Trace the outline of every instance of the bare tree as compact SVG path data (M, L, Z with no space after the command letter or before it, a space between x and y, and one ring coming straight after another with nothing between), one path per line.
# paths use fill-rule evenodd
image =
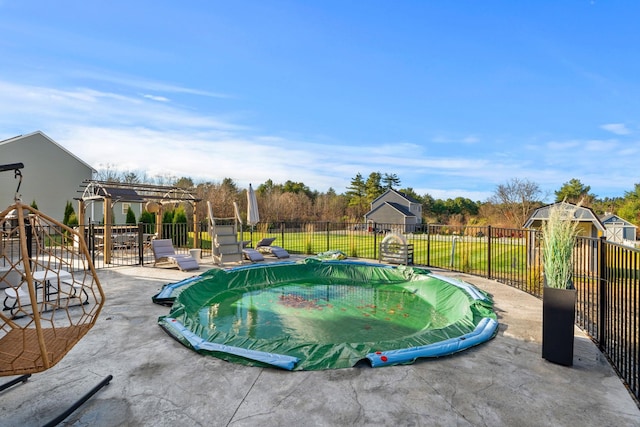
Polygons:
M497 185L494 195L488 200L496 206L496 207L505 220L507 225L511 227L522 227L528 217L533 210L541 205L540 198L542 194L540 187L537 183L524 179L514 178L504 184Z
M107 164L100 169L98 169L95 175L95 178L100 181L111 182L118 183L116 182L121 182L120 174L116 168L114 164Z

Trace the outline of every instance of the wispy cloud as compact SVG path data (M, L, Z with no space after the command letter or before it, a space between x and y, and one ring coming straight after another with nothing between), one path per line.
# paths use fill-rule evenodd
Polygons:
M438 135L430 140L435 143L446 144L459 144L457 143L466 144L474 144L479 142L481 140L477 136L473 135L468 135L459 137L455 137L440 135Z
M169 100L169 99L163 96L160 96L148 94L144 94L143 97L148 99L160 102L168 102Z
M617 135L627 135L631 134L631 131L627 128L625 124L621 123L612 123L610 124L604 124L600 126L603 129Z
M85 69L77 69L69 71L69 77L79 79L85 79L98 82L114 83L121 86L126 87L139 89L145 91L149 91L200 96L205 97L226 99L235 97L228 94L189 87L130 76L123 76L112 73L100 71L92 71Z

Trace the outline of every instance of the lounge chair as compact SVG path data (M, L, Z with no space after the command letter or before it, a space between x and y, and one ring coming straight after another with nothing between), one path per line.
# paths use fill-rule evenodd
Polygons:
M250 241L243 241L242 244L243 247L242 250L244 258L253 262L257 262L264 261L264 257L260 252L253 248L247 246L252 242Z
M184 254L176 254L171 239L155 239L151 241L151 245L154 256L154 266L159 263L169 263L183 271L199 269L199 265L197 261L193 256Z
M261 240L256 244L256 250L263 254L267 254L275 256L280 259L285 258L289 258L290 254L286 250L281 247L271 245L276 238L265 238Z

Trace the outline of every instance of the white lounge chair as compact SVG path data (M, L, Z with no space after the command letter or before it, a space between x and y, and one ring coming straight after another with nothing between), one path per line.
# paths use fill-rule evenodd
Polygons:
M159 263L169 263L183 271L199 269L199 265L196 259L190 255L182 254L176 254L171 239L153 239L151 243L154 256L154 266Z
M271 245L276 238L262 238L256 245L256 250L263 254L267 254L275 256L280 259L285 258L289 258L290 254L286 250L281 247Z

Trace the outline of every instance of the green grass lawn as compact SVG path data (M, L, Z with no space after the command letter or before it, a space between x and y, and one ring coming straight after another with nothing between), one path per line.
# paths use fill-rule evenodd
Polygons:
M254 232L252 236L248 231L237 237L248 241L252 237L252 245L264 238L275 237L274 245L281 246L291 253L307 255L313 255L330 250L338 250L353 258L378 259L380 244L385 236L364 232L317 232L313 233L301 232L269 233ZM485 239L456 240L454 254L451 249L455 244L451 236L439 236L429 241L426 235L420 235L408 239L408 243L414 245L414 264L448 268L473 273L486 273L488 268L488 244ZM506 240L502 242L492 241L491 246L491 267L493 273L509 272L526 269L526 246L520 241ZM206 250L211 248L210 236L206 233L201 234L201 247ZM192 244L193 235L191 233L188 242Z

